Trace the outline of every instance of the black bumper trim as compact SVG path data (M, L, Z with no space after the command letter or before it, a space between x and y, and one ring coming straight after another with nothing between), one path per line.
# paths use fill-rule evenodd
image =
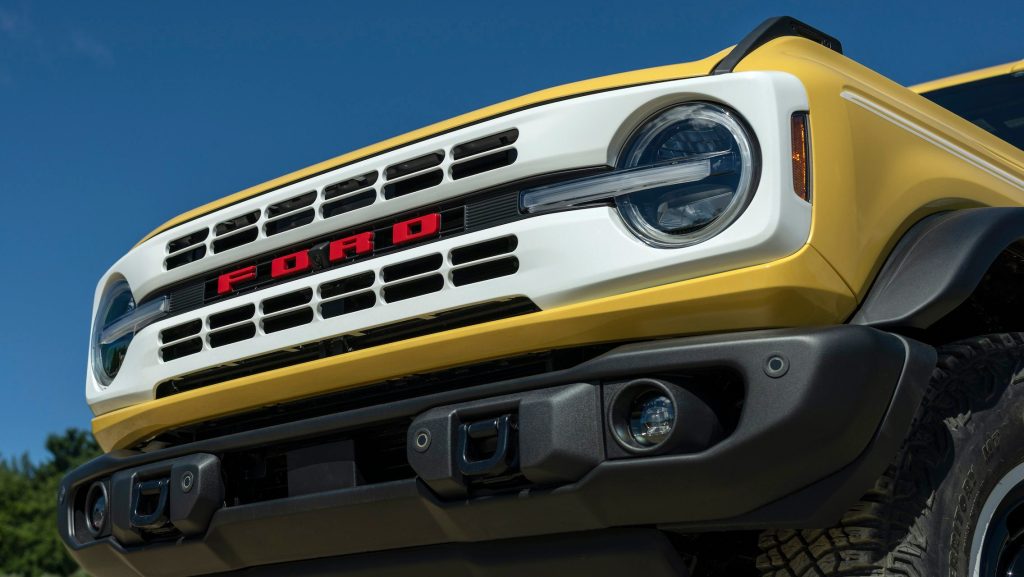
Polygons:
M936 358L933 348L867 327L840 326L815 329L790 329L676 339L626 345L570 369L522 379L486 385L237 434L147 454L111 453L85 465L63 480L69 494L91 480L117 470L197 452L214 453L257 444L335 432L395 418L417 415L432 407L570 383L598 383L690 369L728 368L740 375L746 387L744 407L734 432L711 449L694 454L603 461L577 482L552 489L470 500L442 500L417 480L405 480L224 508L215 514L205 537L128 549L108 539L83 544L70 534L67 505L61 507L61 533L71 552L88 571L105 575L178 575L220 572L257 565L447 543L474 542L642 525L684 530L746 528L785 525L789 520L785 508L770 506L787 498L799 507L798 520L811 526L833 522L881 473L908 428ZM779 378L766 375L763 362L774 354L789 359L789 371ZM812 490L824 481L832 492Z

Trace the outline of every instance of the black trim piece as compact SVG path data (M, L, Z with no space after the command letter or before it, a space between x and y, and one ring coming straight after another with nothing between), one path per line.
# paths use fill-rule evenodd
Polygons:
M451 175L453 180L457 180L486 172L507 166L513 164L517 158L517 152L515 148L511 148L505 150L481 156L452 165L451 170Z
M375 184L378 178L378 173L375 169L374 171L349 179L328 185L324 189L324 199L329 200L339 196L355 192L370 187Z
M381 289L381 296L387 302L391 303L400 301L441 291L444 287L444 277L440 274L435 274L413 280L387 285Z
M273 236L312 223L316 214L315 209L311 208L282 217L277 220L267 222L264 226L267 236Z
M255 305L250 303L233 309L210 315L207 320L210 329L216 329L246 320L252 318L255 313Z
M165 267L167 271L201 259L206 255L207 250L206 245L200 245L192 249L167 258L165 261Z
M159 335L160 343L166 343L176 341L186 337L198 334L202 327L202 321L198 319L162 330Z
M457 160L513 144L517 141L519 134L518 129L514 128L499 133L464 143L455 146L452 150L452 156L454 160Z
M254 338L256 331L255 323L249 322L241 325L208 333L208 340L211 348L215 348Z
M204 241L209 234L209 229L205 228L180 238L170 241L167 246L168 252L174 252Z
M295 311L280 314L275 316L264 318L261 323L264 331L268 334L304 325L312 322L314 315L312 307L306 307Z
M311 300L313 292L309 287L303 289L275 297L269 298L262 301L261 308L263 314L268 315L305 304Z
M450 256L453 265L459 265L491 257L513 252L518 247L518 239L514 234L482 242L453 249Z
M218 223L214 228L215 232L215 236L220 236L239 229L255 224L259 219L260 211L256 210Z
M165 362L171 361L179 358L200 352L203 347L202 339L198 337L180 342L161 348L161 359Z
M384 198L388 200L403 196L439 185L443 180L443 170L437 169L401 180L396 182L390 182L383 187Z
M242 246L256 240L259 232L257 227L253 227L243 230L230 236L218 238L212 242L213 253L218 253Z
M271 218L292 212L301 208L311 205L316 199L317 195L317 191L313 190L294 197L268 206L266 210L267 217Z
M383 282L391 282L434 271L440 268L443 263L443 257L437 253L387 266L381 269L380 275Z
M435 152L389 166L385 170L385 177L390 180L418 172L441 164L444 158L444 152Z
M321 207L321 213L324 219L330 218L372 205L376 201L377 193L375 189L370 190L342 198L336 201L328 202L324 203Z
M843 53L841 41L809 25L789 16L768 18L740 41L726 57L716 65L710 74L722 74L732 72L738 63L755 50L768 42L777 38L789 36L801 37L815 42L840 54Z
M967 209L931 215L910 228L893 249L866 296L860 308L851 319L850 323L892 330L905 329L926 329L951 312L970 297L1000 253L1024 237L1024 207Z
M324 283L319 286L319 290L321 298L325 299L371 287L375 279L375 275L374 271L367 271L355 275Z
M323 318L327 319L371 308L376 304L376 294L372 291L366 291L349 295L332 301L324 302L320 303L320 313Z
M338 337L236 361L228 365L203 370L161 383L156 388L157 398L245 376L383 344L470 325L540 311L529 299L518 297L509 300L480 304L434 314L432 318L401 321L362 331L355 335ZM368 300L362 292L349 297L320 305L324 317L344 314L373 306L374 302ZM210 339L213 347L213 336L211 332Z
M462 267L451 272L452 284L457 287L511 275L519 271L519 260L513 256Z

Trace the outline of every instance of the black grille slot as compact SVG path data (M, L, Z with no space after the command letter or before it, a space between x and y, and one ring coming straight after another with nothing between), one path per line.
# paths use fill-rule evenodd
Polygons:
M179 238L168 243L167 248L168 252L174 252L199 243L204 241L207 237L209 233L209 229L203 229L186 236Z
M519 131L513 128L509 130L458 145L453 148L452 155L455 160L482 153L515 143L519 135Z
M371 308L376 304L376 295L371 291L366 291L331 301L322 303L320 307L321 314L325 319L343 315Z
M513 164L517 158L517 151L513 148L478 157L453 165L451 169L452 178L455 180L475 175Z
M436 152L419 157L390 166L386 168L385 173L386 178L390 180L421 171L438 165L443 161L444 155L442 152Z
M311 191L292 198L269 206L266 209L268 219L285 214L310 205L315 201L316 195L316 191Z
M385 267L381 271L381 277L384 282L390 282L437 270L443 264L443 257L439 254L432 254L424 257Z
M258 236L258 232L257 228L253 227L230 236L217 239L213 241L212 245L214 253L219 253L255 241Z
M203 258L206 253L206 245L200 245L194 249L186 251L170 257L165 260L165 266L168 271L176 268Z
M352 351L424 335L539 311L529 299L519 297L511 299L475 305L435 314L433 318L425 319L419 318L386 325L362 331L360 335L333 338L237 361L227 365L206 369L159 384L156 393L159 398L245 376L303 363ZM478 375L474 375L473 384L479 384ZM321 403L314 403L314 408L322 408ZM290 419L296 413L288 412Z
M507 236L457 248L451 251L451 258L452 264L457 265L513 252L517 248L518 240L515 235Z
M219 347L249 339L255 336L256 330L255 324L250 322L245 324L215 332L209 333L209 342L211 347Z
M310 208L300 212L272 221L266 223L265 228L267 236L271 236L309 224L315 219L315 209Z
M202 349L202 339L197 337L161 348L161 354L162 358L165 362L174 360L186 356L200 352Z
M257 222L261 213L257 210L222 222L215 226L215 235L219 236L251 225Z
M444 285L444 280L441 274L430 275L430 276L386 286L382 290L382 296L386 302L396 302L440 291Z
M251 304L247 305L219 313L214 314L209 316L208 321L210 329L215 329L253 318L255 311L255 305Z
M281 314L273 317L265 318L262 322L263 330L267 333L272 333L307 324L313 320L313 309L307 307L296 311Z
M366 188L372 186L376 181L378 177L378 173L374 171L357 177L330 185L324 187L324 199L327 200Z
M518 271L519 265L519 260L515 257L504 258L457 269L452 272L452 283L456 286L461 286L510 275L514 274Z
M307 288L301 290L264 300L262 304L262 310L264 314L271 314L308 303L312 297L312 289Z
M161 343L166 343L176 341L186 337L198 334L201 331L202 323L200 319L195 320L179 325L165 329L160 332L160 339Z
M438 185L443 181L443 171L439 169L400 181L385 185L384 190L384 195L386 199L391 199L405 195Z
M371 205L375 202L377 193L372 189L367 191L349 196L332 202L323 204L321 210L323 218L329 218Z
M170 300L170 313L177 314L198 308L204 304L204 288L201 284L182 285L168 293Z
M373 270L321 284L319 288L321 298L328 298L370 287L373 283L375 276Z

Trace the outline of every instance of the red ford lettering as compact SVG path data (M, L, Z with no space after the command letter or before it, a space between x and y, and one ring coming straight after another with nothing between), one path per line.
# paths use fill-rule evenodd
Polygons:
M440 225L440 215L436 213L397 223L393 226L392 233L393 244L398 245L434 236L439 233Z
M328 255L328 259L331 263L354 256L372 252L374 247L374 232L366 232L334 241L329 244Z
M310 268L310 260L308 251L300 251L291 254L276 258L271 263L271 278L279 278L303 272Z
M244 282L250 281L256 278L257 266L250 266L221 275L218 279L217 286L217 291L218 295L226 294L235 290L235 285Z

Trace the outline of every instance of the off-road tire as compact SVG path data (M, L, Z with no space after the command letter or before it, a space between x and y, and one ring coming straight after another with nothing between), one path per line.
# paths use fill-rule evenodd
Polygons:
M896 576L905 577L967 577L971 542L984 501L1001 477L1024 461L1024 380L1024 333L1007 333L978 337L941 347L931 381L904 445L874 487L830 529L764 531L758 542L762 552L756 566L764 577Z

